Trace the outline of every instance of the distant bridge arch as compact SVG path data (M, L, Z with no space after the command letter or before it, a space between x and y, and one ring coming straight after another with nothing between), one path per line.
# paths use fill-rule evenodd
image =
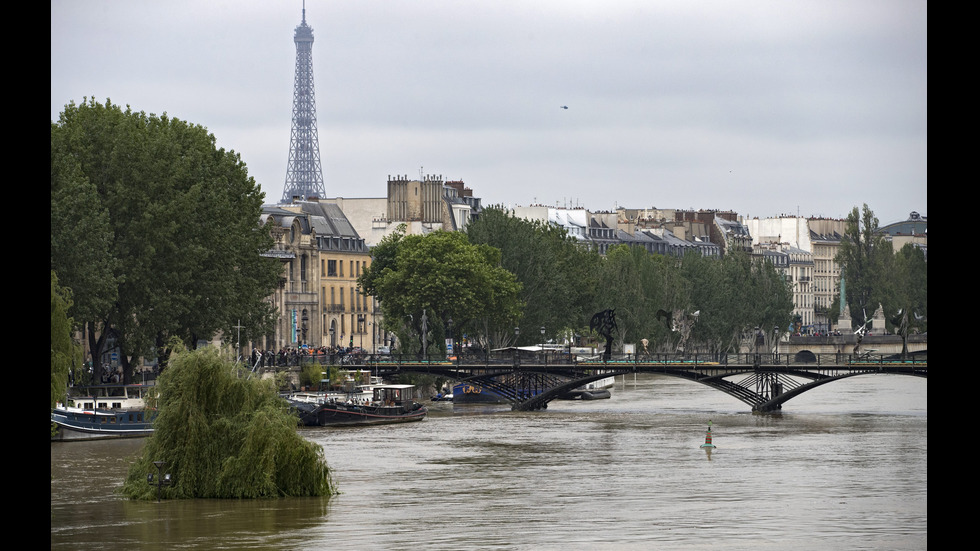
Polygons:
M805 353L806 361L798 361L799 353L775 354L733 354L711 361L678 355L637 356L623 356L607 360L578 361L567 354L542 353L537 362L520 361L516 358L482 357L480 362L462 359L453 362L439 359L432 361L403 361L389 357L371 364L376 374L389 376L407 372L424 373L443 376L454 380L482 385L492 390L510 403L514 410L544 410L549 402L578 387L604 378L632 373L656 373L686 379L703 384L730 395L750 406L753 412L770 412L779 410L785 402L805 392L829 383L859 375L887 373L927 377L927 359L897 360L878 355L845 356L838 354L813 354L812 360Z

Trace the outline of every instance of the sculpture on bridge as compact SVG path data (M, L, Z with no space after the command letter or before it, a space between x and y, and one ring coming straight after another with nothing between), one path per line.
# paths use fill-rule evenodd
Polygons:
M684 310L678 309L669 312L659 308L656 314L657 318L664 321L666 326L669 331L679 333L679 340L675 350L677 352L683 353L685 348L686 341L689 339L691 331L700 314L700 309L690 314L686 314Z
M855 330L854 333L857 337L856 343L853 349L852 354L856 356L860 354L860 348L864 337L867 332L867 328L870 323L871 325L872 319L868 318L866 314L866 310L861 310L864 318L864 323Z
M606 345L604 353L604 358L608 360L611 356L612 342L613 341L612 332L617 329L615 318L614 309L607 309L592 316L590 323L590 330L594 331L606 338Z

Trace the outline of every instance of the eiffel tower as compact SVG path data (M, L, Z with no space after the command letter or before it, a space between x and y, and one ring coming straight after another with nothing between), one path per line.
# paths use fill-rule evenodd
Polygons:
M301 25L295 28L294 42L296 46L296 58L290 147L283 195L281 201L282 205L291 203L294 198L303 200L323 197L325 193L320 161L316 116L312 59L313 30L305 22L305 2L304 0Z

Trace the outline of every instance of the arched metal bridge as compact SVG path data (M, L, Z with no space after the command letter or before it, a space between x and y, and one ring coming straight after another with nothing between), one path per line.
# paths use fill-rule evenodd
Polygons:
M550 401L588 383L612 376L634 373L655 373L687 379L726 393L749 405L754 412L773 412L781 409L783 403L813 388L854 376L873 374L899 374L927 378L926 359L900 360L884 356L843 356L836 354L807 358L811 361L798 361L793 354L731 354L712 359L676 355L614 356L609 359L580 361L567 354L538 354L521 357L516 352L510 357L489 355L459 358L422 360L385 356L369 360L365 365L378 375L391 377L401 373L420 373L436 375L490 389L508 401L514 410L544 410Z

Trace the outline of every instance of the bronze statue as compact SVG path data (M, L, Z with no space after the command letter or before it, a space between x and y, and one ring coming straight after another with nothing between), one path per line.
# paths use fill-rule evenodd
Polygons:
M604 354L604 358L608 360L611 356L612 342L613 341L612 332L617 329L615 318L614 309L608 309L594 314L590 322L590 330L594 331L606 338L606 345Z

